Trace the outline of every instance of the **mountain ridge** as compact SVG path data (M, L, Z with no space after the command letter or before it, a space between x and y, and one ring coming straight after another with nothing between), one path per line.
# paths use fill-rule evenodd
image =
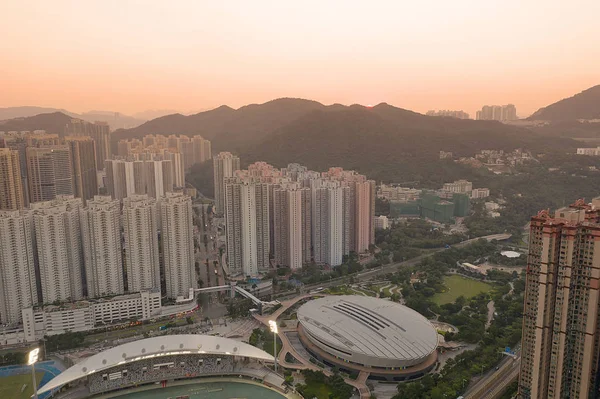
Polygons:
M527 120L533 121L540 120L558 122L563 121L585 119L585 120L600 119L600 85L596 85L570 97L558 101L540 109L531 115Z
M109 123L112 129L127 128L135 127L145 122L147 120L138 118L118 112L97 110L92 110L78 114L67 110L50 107L28 106L20 106L18 107L10 107L0 108L0 121L4 121L14 119L31 117L43 114L50 114L59 112L71 117L91 122L102 121Z

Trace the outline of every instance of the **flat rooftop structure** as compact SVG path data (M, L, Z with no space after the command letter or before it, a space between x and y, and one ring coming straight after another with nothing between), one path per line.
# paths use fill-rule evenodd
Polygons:
M501 254L502 255L509 258L516 258L521 256L521 253L515 251L511 251L510 250L506 251L502 251Z
M331 296L311 301L298 308L298 319L308 338L312 343L324 351L340 359L363 366L377 368L404 368L422 363L436 350L438 343L437 332L430 322L416 311L397 303L376 298L363 296L344 295L342 296Z

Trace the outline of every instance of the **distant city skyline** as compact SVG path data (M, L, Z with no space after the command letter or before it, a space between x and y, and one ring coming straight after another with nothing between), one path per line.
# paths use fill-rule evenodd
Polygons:
M0 66L3 91L0 107L29 105L50 106L77 112L99 109L131 114L148 110L172 109L184 111L217 107L224 104L235 108L283 97L309 98L324 103L375 105L382 102L423 113L431 109L461 109L473 116L484 104L515 104L522 118L544 106L600 83L600 50L592 38L600 36L600 27L593 18L600 13L600 2L583 0L569 9L556 0L504 1L501 8L492 2L469 1L432 3L380 1L376 5L359 2L304 2L300 3L232 2L225 4L184 1L173 4L158 2L35 2L35 6L12 0L0 4L0 13L11 16L0 27L3 42L1 48L8 62ZM545 18L537 18L542 8Z

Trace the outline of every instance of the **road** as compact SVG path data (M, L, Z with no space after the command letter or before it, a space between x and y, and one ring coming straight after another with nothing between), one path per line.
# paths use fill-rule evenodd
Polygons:
M196 260L199 264L199 279L201 279L206 287L212 286L225 285L225 277L220 264L218 245L218 230L213 215L208 212L208 204L194 204L193 206L198 215L194 214L194 225L196 226L195 241L199 244L196 250ZM217 302L218 293L214 293L210 297L211 302Z
M289 341L285 333L286 329L281 329L278 334L283 344L283 348L279 354L278 360L281 365L288 368L297 369L307 369L321 370L306 359L299 355ZM363 279L374 277L380 274L386 274L395 272L401 267L410 266L415 265L423 259L445 249L439 249L406 261L383 266L379 268L355 274L356 278ZM288 309L301 300L313 296L310 294L306 294L298 296L295 291L289 294L294 296L292 298L281 302L281 307L271 315L261 315L255 314L254 318L258 321L268 327L268 320L276 320ZM370 397L370 392L366 384L366 379L368 375L365 374L362 379L352 380L346 378L346 382L358 389L360 393L361 398L366 398ZM497 239L507 239L511 235L491 235L467 240L455 245L458 247L464 246L483 238L490 240ZM343 281L347 280L349 276L303 287L309 289L319 287L327 287L340 284ZM292 354L295 358L299 360L300 364L288 363L285 360L286 353Z
M342 284L348 282L350 277L354 277L358 279L369 279L369 278L396 272L400 267L413 266L417 264L422 260L438 252L443 251L447 249L440 248L406 261L393 263L376 268L350 275L318 283L303 286L304 291L322 287L325 288ZM480 239L485 239L489 241L494 240L506 240L512 236L509 234L495 234L486 236L479 237L463 241L454 245L456 247L462 247L477 241ZM279 299L297 295L295 290L276 294L275 297Z
M467 390L463 396L467 399L492 399L498 397L518 376L520 365L520 349L516 351L516 356L515 358L507 356L497 365L498 369L492 370L485 374L481 380Z

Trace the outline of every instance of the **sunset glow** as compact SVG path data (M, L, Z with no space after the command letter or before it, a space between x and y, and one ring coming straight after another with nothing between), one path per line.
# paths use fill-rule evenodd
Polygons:
M527 115L538 108L600 82L600 26L596 19L600 12L600 1L584 0L569 8L561 0L505 0L501 4L477 0L415 2L397 1L323 1L285 2L255 1L210 2L194 1L32 1L6 0L0 3L2 50L0 106L36 105L63 108L76 112L98 109L130 113L151 109L175 109L183 113L225 104L235 107L282 97L303 97L326 103L354 104L369 98L421 112L431 109L463 109L472 115L484 104L515 104L520 115Z

